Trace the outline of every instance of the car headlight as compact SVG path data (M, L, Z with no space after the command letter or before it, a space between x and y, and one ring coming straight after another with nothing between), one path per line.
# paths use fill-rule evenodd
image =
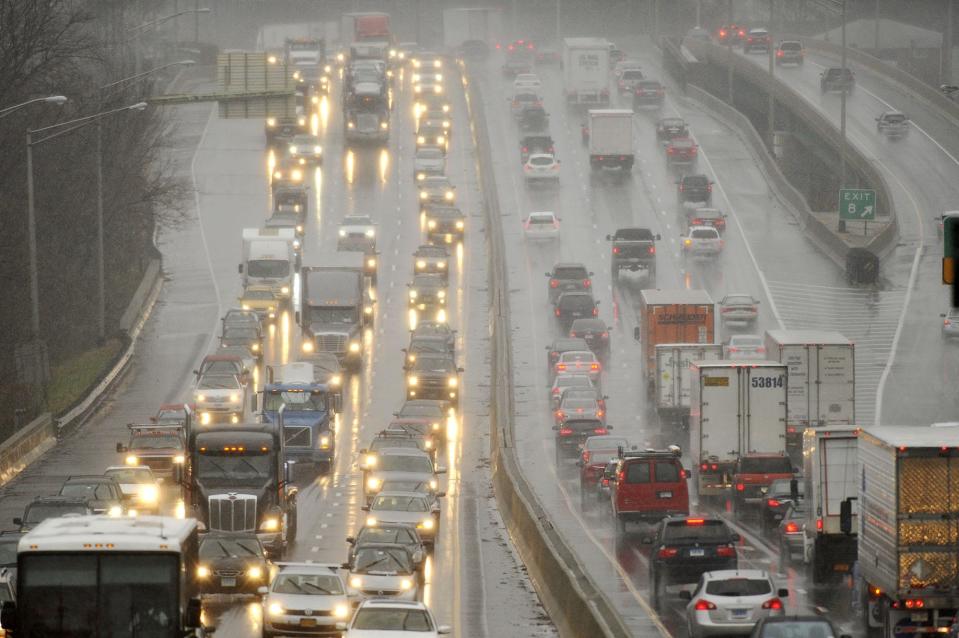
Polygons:
M448 113L450 109L449 105L448 104L444 104L442 108L442 109L444 113Z
M364 314L368 315L372 315L373 310L372 306L366 305L368 306L364 306Z
M458 386L458 379L455 377L450 377L448 380L448 386L454 388Z
M273 175L275 179L280 180L278 179L282 179L283 173L281 170L276 170Z
M432 430L435 431L439 431L440 427L440 425L438 422L434 422L433 424L432 422Z
M368 258L367 263L367 268L371 269L376 267L376 259L374 258Z
M428 439L427 438L424 442L424 447L427 449L432 449L433 445L433 444L432 440Z
M433 68L441 68L442 66L442 61L440 60L434 60L433 66L435 67Z
M438 298L441 299L445 299L446 295L446 291L444 290L439 290L437 293Z
M298 123L300 126L304 126L306 123L306 118L304 117L299 117L298 119Z
M349 607L343 604L339 604L334 607L333 613L334 617L342 619L349 617Z
M262 569L258 566L253 566L247 571L247 575L250 579L257 580L261 579L263 575Z
M324 449L328 448L330 444L330 440L328 436L322 436L320 439L320 447Z
M352 341L349 345L349 351L352 353L357 353L361 350L361 346L360 342L356 341Z
M197 567L196 574L197 578L204 579L210 576L210 568L204 565L200 565Z
M318 145L317 145L313 147L313 152L316 154L321 154L322 152L322 147Z
M134 518L138 516L138 511L135 509L130 508L132 509L128 509L127 514L128 518Z
M444 195L445 199L448 200L452 201L454 198L454 192L452 191L446 191Z
M290 293L290 287L288 286L282 286L280 290L281 290L281 293L285 295Z
M310 353L314 351L314 345L312 341L307 340L303 342L301 348L304 353Z
M159 492L157 486L146 484L138 492L138 498L141 502L150 504L157 503L159 496Z
M212 419L212 415L208 412L203 412L200 416L200 421L202 425L210 424Z
M347 128L351 129L355 128L355 123L352 121L348 121L347 126Z
M447 264L446 263L445 261L441 261L437 262L437 268L441 269L445 269Z
M378 523L377 519L373 516L368 516L366 520L365 524L370 527L375 527Z
M388 128L388 122L384 121L380 123L380 128L383 130L387 130Z
M235 393L231 393L233 394L230 394L229 399L231 403L235 403L239 402L240 399L239 394Z
M297 225L295 228L296 232L301 233L305 232L304 231L304 226L302 225Z
M422 181L424 180L426 176L425 173L419 172L421 173L417 173L416 177L417 181Z
M421 200L426 200L428 197L428 192L425 190L421 190L419 196Z
M435 229L437 224L435 220L429 220L427 223L428 228L431 229Z
M366 456L365 463L365 467L370 468L375 467L377 463L377 456L370 454Z
M174 456L173 461L176 464L184 464L185 462L185 456L183 455L178 455Z
M425 136L418 136L417 139L417 143L421 144L425 144L426 143L426 139Z
M243 310L249 310L250 308L249 304L245 303L243 303L242 302L241 307Z
M299 250L301 246L301 242L298 240L294 240L292 244L294 249L295 250ZM303 231L299 231L297 232L301 232Z
M293 145L292 144L289 148L289 153L291 154L295 154L299 151L298 150L297 146Z
M424 260L417 260L416 264L417 268L422 269L426 268L426 261Z
M463 229L465 225L463 221L457 221L456 224L455 223L457 229L461 230Z
M409 377L408 375L408 386L417 386L418 384L418 377L414 375L410 375Z
M371 229L367 229L364 233L364 234L367 238L371 238L375 236L375 230Z
M438 135L436 139L436 143L439 145L443 145L445 142L445 137L441 135Z
M266 519L262 522L260 526L260 530L269 532L278 531L279 529L279 519L270 517Z
M340 229L338 232L339 237L346 237L347 235L347 231L344 229Z
M412 82L416 83L420 82L422 76L418 73L413 73L412 76Z
M428 530L432 530L434 526L434 522L431 518L427 518L422 521L417 527Z
M260 344L258 343L254 343L252 344L251 345L251 351L255 353L255 352L259 352L260 348ZM231 395L231 400L234 401L239 400L232 397L236 395Z
M414 86L414 92L417 93L421 93L422 91L422 86L418 84Z
M294 181L298 181L302 180L303 176L302 171L299 169L293 169L291 173L291 176Z
M266 123L268 127L272 127L276 126L276 119L273 117L269 117L266 119Z
M203 394L199 394L196 398L198 402L202 402L206 401L207 397Z
M415 289L411 289L408 293L410 299L415 299L418 297L418 293Z
M446 120L445 119L442 123L443 127L448 129L451 125L450 121Z
M335 387L341 386L340 385L342 381L341 375L337 374L333 375L330 379L330 384Z
M280 616L285 614L285 610L281 604L273 602L269 604L268 611L271 616Z
M116 518L121 517L123 513L122 507L118 505L114 505L109 508L108 512L108 516Z
M366 485L369 490L378 490L382 484L381 480L375 477L370 477L367 481Z
M436 490L438 486L436 479L432 479L428 482L431 490Z
M350 586L355 589L361 588L363 583L362 578L357 576L353 576L350 580Z
M405 579L405 578L401 580L400 585L401 590L406 591L407 591L411 589L413 584L411 580L409 579Z
M440 85L435 85L434 88L434 93L437 94L442 94L443 92L443 87Z
M139 460L137 456L135 455L128 455L125 460L125 463L128 465L135 466L139 464Z

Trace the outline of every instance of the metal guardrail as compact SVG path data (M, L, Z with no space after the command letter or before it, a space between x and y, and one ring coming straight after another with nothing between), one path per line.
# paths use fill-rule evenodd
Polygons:
M471 76L465 64L463 69L474 144L478 154L478 169L484 201L490 299L489 310L492 349L490 413L491 459L494 490L499 510L545 608L562 636L578 637L585 636L625 637L633 635L623 619L589 575L572 549L550 523L548 515L523 475L513 445L514 398L509 293L502 225L487 124L478 80Z

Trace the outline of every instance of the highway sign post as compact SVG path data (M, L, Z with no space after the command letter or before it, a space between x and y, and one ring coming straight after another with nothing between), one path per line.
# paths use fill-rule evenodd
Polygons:
M844 221L864 221L864 235L866 232L868 221L875 220L876 214L876 197L875 190L869 189L839 189L839 216L841 227Z

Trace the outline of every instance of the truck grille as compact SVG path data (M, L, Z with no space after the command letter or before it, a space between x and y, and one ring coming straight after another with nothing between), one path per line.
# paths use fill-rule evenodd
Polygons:
M347 347L347 336L342 334L320 334L316 336L316 350L319 352L326 352L341 353L346 351Z
M284 426L285 441L286 447L310 447L312 440L310 426Z
M213 530L234 532L245 531L252 531L256 530L257 504L257 497L253 495L231 493L227 494L214 495L209 497L209 529Z

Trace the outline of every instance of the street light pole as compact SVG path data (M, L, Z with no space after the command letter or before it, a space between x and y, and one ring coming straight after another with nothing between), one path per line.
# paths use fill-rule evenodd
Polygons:
M840 188L844 188L846 183L846 156L847 152L846 125L846 113L847 91L845 88L841 93L840 116L841 147L840 150ZM846 42L846 0L841 0L841 67L844 81L847 67Z
M733 4L732 0L727 0L727 29L730 30L727 34L728 62L728 73L727 77L728 89L728 102L730 106L734 106L734 87L733 89L734 75L733 68L735 62L732 43L734 36L731 30L733 23Z
M774 147L775 123L775 98L773 89L774 83L772 83L768 96L768 119L769 141L770 150ZM775 57L772 34L771 30L774 23L774 16L775 0L769 0L770 23L770 31L769 35L770 39L768 46L768 70L771 78L774 77Z
M32 99L22 103L1 109L0 110L0 119L10 114L27 106L42 102L60 105L64 104L67 100L66 96L58 95L50 96Z

